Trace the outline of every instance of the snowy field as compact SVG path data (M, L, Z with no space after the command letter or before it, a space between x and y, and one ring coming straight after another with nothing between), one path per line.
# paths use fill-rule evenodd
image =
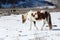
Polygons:
M53 25L56 25L58 26L56 27L53 26L53 29L51 30L47 29L49 28L45 26L48 24L45 25L44 30L41 30L42 24L43 26L43 21L39 21L41 22L37 21L37 24L36 24L39 29L40 30L36 30L34 26L35 25L32 25L32 29L30 30L29 31L30 22L27 20L23 25L22 23L21 19L22 21L21 16L22 15L16 15L4 16L0 17L0 40L60 40L60 12L51 12L52 22ZM28 22L28 23L27 24L27 22Z

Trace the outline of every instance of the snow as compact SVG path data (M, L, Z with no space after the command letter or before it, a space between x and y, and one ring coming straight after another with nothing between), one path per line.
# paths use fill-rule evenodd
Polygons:
M32 22L32 28L33 29L29 30L30 26L29 28L30 24L31 23L27 20L23 25L22 22L21 15L23 14L19 15L15 15L5 16L0 17L0 40L60 40L60 19L59 21L60 16L60 12L51 12L52 24L55 25L57 25L57 27L54 27L53 25L53 29L51 30L50 31L48 27L45 27L44 26L44 30L41 30L42 24L43 26L43 21L39 21L41 22L37 21L37 24L36 24L39 29L40 30L36 30ZM46 26L48 24L44 25Z

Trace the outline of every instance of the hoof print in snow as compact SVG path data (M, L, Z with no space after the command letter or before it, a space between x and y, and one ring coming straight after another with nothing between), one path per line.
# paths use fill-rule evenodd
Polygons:
M7 28L6 30L8 30Z
M23 31L18 31L21 33Z
M8 37L8 35L5 36Z
M60 18L57 19L60 20Z
M24 36L29 36L27 35L21 35Z
M16 20L19 21L21 20Z
M40 37L36 37L32 39L28 39L31 40L41 40L41 38Z
M18 35L21 36L21 34Z
M35 40L33 39L28 39L31 40Z

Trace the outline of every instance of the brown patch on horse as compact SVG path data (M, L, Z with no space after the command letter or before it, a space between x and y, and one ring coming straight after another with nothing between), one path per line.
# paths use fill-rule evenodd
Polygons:
M26 20L26 18L25 20L23 14L22 17L22 22L23 24Z
M39 17L34 19L38 20L45 19L46 14L45 16L45 14L40 12L41 11L37 11L37 13L33 14L34 13L31 14L34 18L36 14L38 16Z
M34 17L36 16L32 14L34 13L30 14Z
M45 19L45 14L40 12L41 11L37 11L38 18L35 19L38 20Z

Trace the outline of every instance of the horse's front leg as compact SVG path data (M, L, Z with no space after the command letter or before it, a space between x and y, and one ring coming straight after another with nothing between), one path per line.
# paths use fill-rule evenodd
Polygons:
M30 21L30 31L32 27L32 21Z
M36 27L36 23L37 22L33 21L34 25L38 31L37 25Z

